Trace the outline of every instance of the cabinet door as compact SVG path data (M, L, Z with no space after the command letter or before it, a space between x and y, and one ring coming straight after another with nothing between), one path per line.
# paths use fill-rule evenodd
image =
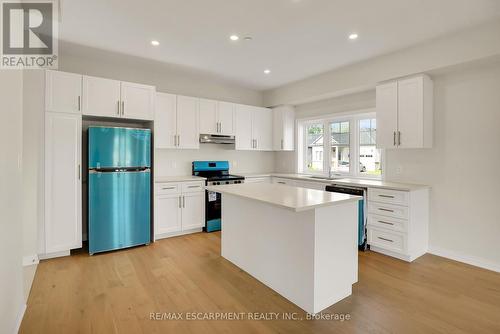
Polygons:
M219 134L226 135L234 135L234 104L226 102L218 102L218 117L217 117L219 124Z
M278 107L278 108L273 109L273 150L278 151L279 151L283 150L284 130L284 113L282 108Z
M218 128L217 111L217 101L204 99L200 99L199 104L199 118L200 134L219 134Z
M252 121L253 107L244 105L235 105L235 150L252 150L254 142L252 135Z
M155 204L154 208L155 216L155 220L154 224L155 228L154 234L156 236L167 233L178 232L182 230L181 219L181 195L177 194L171 194L169 195L157 195L155 199Z
M195 193L186 193L182 195L182 230L186 230L203 227L205 224L205 192L199 192Z
M126 82L121 82L121 89L122 117L130 119L145 120L154 120L155 87L152 86Z
M82 127L81 115L47 112L45 116L45 233L46 253L60 252L82 247L82 232L81 167L81 149Z
M175 148L176 144L176 137L177 132L176 128L177 124L177 99L176 95L161 93L157 93L155 107L154 138L155 148Z
M376 91L376 113L377 129L376 136L377 148L396 148L395 132L397 131L398 123L398 86L397 82L391 82L389 83L377 86Z
M253 115L252 130L253 136L255 140L255 146L257 150L266 151L272 151L272 127L273 122L272 117L272 111L267 108L255 108Z
M403 80L398 82L398 115L399 147L404 148L420 148L424 146L423 138L424 114L424 80L422 76Z
M287 151L293 151L295 142L295 112L292 106L287 106L282 110L283 134L283 141L282 150Z
M194 149L199 149L199 100L198 98L183 96L177 96L177 124L178 146L179 148Z
M82 75L71 73L47 70L46 73L46 97L45 101L46 105L46 111L81 114L82 80Z
M120 96L120 82L115 80L87 76L83 76L83 100L82 111L84 115L108 117L121 117Z

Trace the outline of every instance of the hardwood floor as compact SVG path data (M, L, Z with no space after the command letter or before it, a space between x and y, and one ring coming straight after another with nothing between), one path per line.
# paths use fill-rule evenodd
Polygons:
M323 312L325 314L348 314L351 320L283 320L281 314L290 312L296 317L306 317L304 312L220 256L220 233L208 234L201 233L158 241L149 246L92 256L82 252L70 257L44 261L39 264L20 332L27 333L279 333L500 333L500 274L480 269L427 254L411 264L371 252L359 253L359 282L353 287L353 295ZM202 316L216 315L222 312L243 313L248 317L248 312L272 312L280 314L279 320L150 320L151 312L180 312L185 318L187 312L202 312Z

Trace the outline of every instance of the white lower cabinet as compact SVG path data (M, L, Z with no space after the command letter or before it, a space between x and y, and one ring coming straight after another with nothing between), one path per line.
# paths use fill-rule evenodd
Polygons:
M63 252L82 247L82 190L81 175L82 171L81 158L82 116L77 114L46 112L45 117L45 244L45 254Z
M154 215L155 239L165 238L186 233L201 231L205 224L205 199L204 182L200 181L194 182L173 182L157 183L155 186L155 192Z
M429 189L422 189L411 191L401 191L382 189L368 188L367 240L371 250L411 262L427 252L428 246L429 202Z

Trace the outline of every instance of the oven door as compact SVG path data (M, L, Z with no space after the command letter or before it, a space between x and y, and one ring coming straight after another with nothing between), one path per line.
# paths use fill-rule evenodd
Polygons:
M206 215L205 213L206 221L204 231L209 232L217 231L221 230L221 193L212 192L207 190L205 195L206 199Z

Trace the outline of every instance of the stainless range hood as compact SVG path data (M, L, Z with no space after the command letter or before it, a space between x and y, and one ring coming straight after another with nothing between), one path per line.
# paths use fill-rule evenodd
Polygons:
M224 144L235 144L235 138L234 136L222 135L202 134L200 134L200 143Z

